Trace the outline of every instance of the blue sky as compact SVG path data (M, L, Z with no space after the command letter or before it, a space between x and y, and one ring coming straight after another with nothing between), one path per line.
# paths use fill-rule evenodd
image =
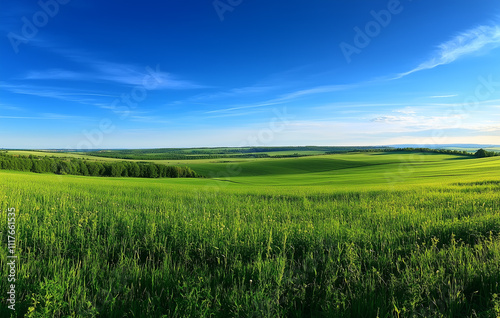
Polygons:
M361 145L471 143L500 144L500 4L495 0L475 1L450 0L436 1L398 0L382 1L295 1L227 0L109 1L57 0L23 1L0 2L0 61L0 148L138 148L216 146L327 145Z

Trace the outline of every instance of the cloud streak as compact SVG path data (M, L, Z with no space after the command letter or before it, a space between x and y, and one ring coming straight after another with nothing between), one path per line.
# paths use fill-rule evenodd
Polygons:
M100 61L88 61L87 66L91 68L91 71L83 72L78 72L60 69L51 69L39 71L32 71L20 79L25 80L65 80L78 81L101 82L103 81L134 86L143 86L146 77L153 77L158 84L154 89L190 89L201 88L205 87L189 81L177 79L169 73L160 71L158 66L154 69L148 66L142 70L138 67L131 65Z
M100 81L104 81L134 86L143 86L145 77L150 76L154 77L157 84L154 89L158 90L171 89L194 89L207 87L187 80L180 79L168 72L161 71L159 65L153 66L140 67L132 64L111 62L96 58L90 54L80 51L82 50L66 49L57 47L52 43L45 41L40 41L35 44L39 47L49 51L78 64L81 67L88 69L88 71L77 71L62 69L54 69L31 71L20 79L25 80L60 80L89 81L93 82Z
M0 105L0 110L15 111L23 111L25 110L19 107L9 105L1 104Z
M95 105L97 106L95 97L116 97L114 95L74 90L67 90L60 88L46 87L42 86L24 85L18 85L0 82L0 88L16 94L28 95L40 97L52 98L67 101L82 103L82 104Z
M451 63L464 56L487 49L492 49L500 46L500 26L496 24L492 25L482 25L459 34L450 40L439 45L433 56L410 71L398 74L395 79L401 78L410 74L420 71L434 68L438 66Z
M68 121L72 120L77 121L83 121L81 120L90 121L95 119L89 117L83 116L77 116L61 114L51 113L42 113L44 114L39 114L39 116L0 116L0 119L18 119L45 120L53 120Z
M441 95L429 96L429 98L447 98L456 97L459 95L457 94L451 94L447 95Z
M300 90L282 95L276 98L261 102L248 105L237 106L228 108L213 110L205 112L208 114L213 113L219 113L252 108L256 108L274 105L280 104L297 99L304 96L313 95L323 93L327 93L345 90L357 87L360 85L358 84L347 84L345 85L332 85L320 86L308 89Z

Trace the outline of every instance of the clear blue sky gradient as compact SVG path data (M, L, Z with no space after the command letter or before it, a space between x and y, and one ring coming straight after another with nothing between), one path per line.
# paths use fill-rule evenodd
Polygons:
M497 0L474 1L452 0L350 1L177 0L157 1L22 0L0 2L0 64L0 148L137 148L215 146L328 145L360 145L469 143L500 144L500 4Z

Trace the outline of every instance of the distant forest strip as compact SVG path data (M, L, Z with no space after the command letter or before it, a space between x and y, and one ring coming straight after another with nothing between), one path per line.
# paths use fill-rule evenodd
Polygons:
M428 153L447 154L456 155L460 155L472 157L474 156L474 154L463 150L436 149L430 148L420 148L406 147L404 148L388 148L364 149L352 150L348 152L401 152ZM328 154L332 154L336 152L328 152Z
M257 147L235 148L197 148L193 149L177 148L145 149L119 150L106 150L86 152L87 155L110 158L140 160L185 160L208 159L231 158L283 158L309 156L310 154L302 153L308 151L313 151L327 153L345 153L351 151L357 151L372 150L381 151L385 149L389 149L389 147L339 147L317 146L304 146L302 147ZM272 154L276 152L295 152L288 154Z
M416 152L433 153L442 154L459 155L478 158L487 157L500 156L500 153L491 151L487 151L483 149L480 149L474 153L471 153L465 150L455 150L443 149L421 148L406 147L404 148L397 148L379 149L375 149L355 150L349 152L413 152L418 153Z
M209 154L191 155L171 153L165 154L160 153L148 154L126 154L119 152L112 151L108 152L104 151L102 152L91 152L85 154L97 157L120 159L141 160L188 160L209 159L232 158L271 158L271 156L265 153L261 154ZM298 154L296 155L282 155L278 157L295 157L299 156Z
M112 162L105 162L91 161L74 158L54 157L43 157L15 155L11 155L6 152L0 152L0 168L8 170L27 171L38 173L53 173L63 175L100 176L107 177L127 177L150 178L186 178L201 177L189 167L172 166L150 163L122 161Z

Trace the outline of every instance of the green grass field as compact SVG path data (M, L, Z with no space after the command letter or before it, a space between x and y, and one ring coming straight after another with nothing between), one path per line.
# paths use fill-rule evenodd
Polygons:
M209 177L201 179L151 179L66 176L8 171L0 171L0 207L3 213L0 223L3 246L7 246L7 208L16 208L16 314L20 317L372 317L500 317L500 157L478 159L438 154L386 153L354 153L283 159L226 159L177 162ZM2 248L0 288L4 297L9 289L7 259L8 249ZM2 299L1 317L15 316Z

